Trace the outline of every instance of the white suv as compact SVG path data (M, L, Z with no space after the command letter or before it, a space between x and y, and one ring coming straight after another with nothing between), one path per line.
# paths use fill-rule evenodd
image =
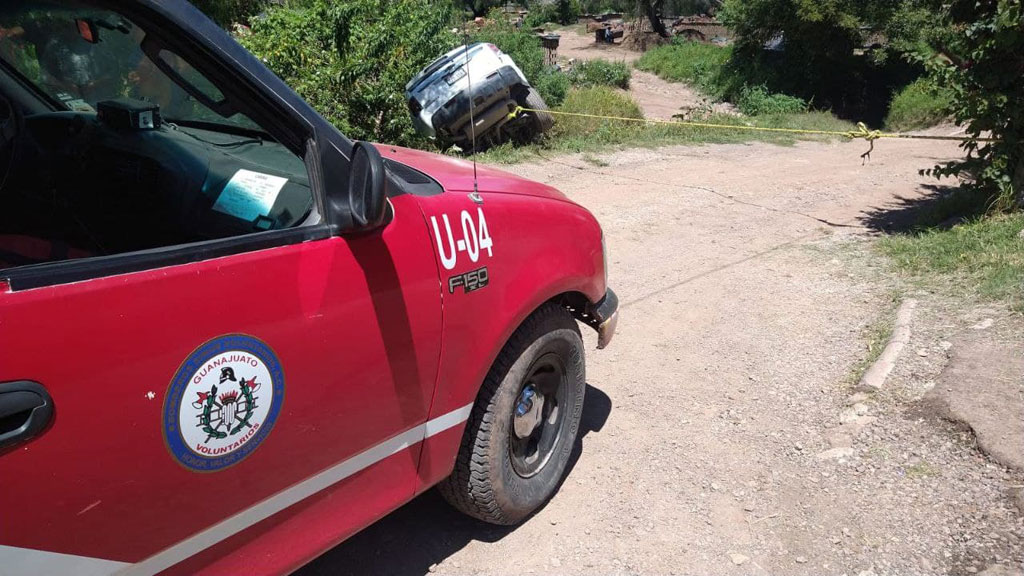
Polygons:
M546 110L547 106L512 59L491 43L475 43L456 48L443 55L417 74L406 86L406 95L415 127L422 134L438 140L444 145L456 145L464 150L483 149L510 139L521 142L533 140L552 126L552 117L547 113L525 112L513 118L509 115L519 106L536 110ZM471 123L470 86L473 94L472 119Z

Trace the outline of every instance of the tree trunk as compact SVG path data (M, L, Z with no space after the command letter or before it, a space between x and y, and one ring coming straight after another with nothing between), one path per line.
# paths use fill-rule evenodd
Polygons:
M652 29L663 38L669 38L670 34L661 19L661 9L665 0L638 0L642 13L646 15L652 26Z

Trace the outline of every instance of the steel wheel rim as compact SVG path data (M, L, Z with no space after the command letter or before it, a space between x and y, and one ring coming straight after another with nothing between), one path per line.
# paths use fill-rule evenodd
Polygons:
M534 361L521 385L510 414L509 445L509 455L513 469L520 477L529 478L541 472L545 467L558 447L562 434L562 425L565 414L568 379L564 363L558 354L550 351ZM536 423L530 432L523 437L525 428L529 428L534 418ZM538 395L542 399L538 408ZM528 393L532 388L533 394ZM531 408L524 411L527 406Z

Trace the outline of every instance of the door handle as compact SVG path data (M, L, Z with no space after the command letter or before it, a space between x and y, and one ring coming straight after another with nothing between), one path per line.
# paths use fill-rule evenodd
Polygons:
M41 433L52 421L54 410L52 398L42 385L29 381L0 383L0 451L4 451L14 445L27 441Z

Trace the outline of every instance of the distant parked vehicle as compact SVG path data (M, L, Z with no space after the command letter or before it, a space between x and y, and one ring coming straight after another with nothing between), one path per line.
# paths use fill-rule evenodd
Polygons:
M513 60L494 45L487 43L475 43L468 46L461 46L446 53L417 74L406 86L406 95L415 127L421 134L436 139L444 146L456 145L465 150L480 150L508 141L531 142L552 127L552 115L542 112L524 112L514 117L509 115L519 106L535 110L547 110L546 104ZM471 111L470 92L474 97Z

